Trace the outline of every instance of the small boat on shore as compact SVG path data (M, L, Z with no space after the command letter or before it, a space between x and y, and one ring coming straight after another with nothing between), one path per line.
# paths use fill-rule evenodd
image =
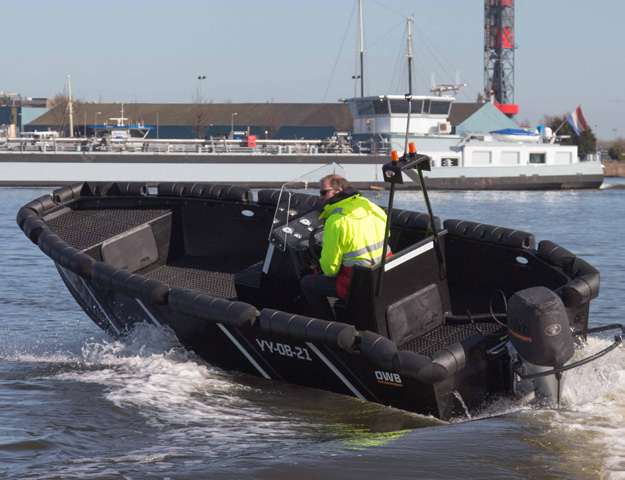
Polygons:
M504 397L558 404L566 371L607 353L622 343L619 334L612 345L590 358L570 363L575 350L588 335L612 329L623 331L622 324L588 329L590 301L599 294L599 272L585 261L547 239L537 244L533 234L508 228L434 217L425 188L426 214L393 208L394 189L408 177L423 185L423 172L430 168L431 157L411 152L384 165L381 174L389 187L387 248L393 255L372 267L354 266L347 300L334 303L336 320L313 318L300 290L300 279L310 271L320 230L319 199L303 190L319 185L302 178L277 190L253 191L247 187L199 183L160 183L152 193L146 184L85 182L62 187L23 206L17 214L17 223L27 237L54 261L62 280L79 305L97 325L118 338L142 322L172 329L182 344L213 365L228 370L324 390L447 420L476 414L493 400Z
M509 142L536 143L538 143L540 139L540 135L537 133L529 131L525 129L517 129L510 128L506 129L502 129L489 132L495 140Z

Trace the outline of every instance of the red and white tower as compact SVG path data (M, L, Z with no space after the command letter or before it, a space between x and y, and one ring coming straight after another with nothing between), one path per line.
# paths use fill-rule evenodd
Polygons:
M485 0L484 25L485 32L484 53L484 85L486 98L491 100L499 110L510 117L518 113L519 109L518 105L514 104L514 52L515 48L514 27L514 0Z

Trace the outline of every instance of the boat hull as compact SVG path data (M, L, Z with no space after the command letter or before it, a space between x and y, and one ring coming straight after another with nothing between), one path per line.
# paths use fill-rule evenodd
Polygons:
M469 335L464 344L475 361L458 375L433 384L420 381L383 368L352 353L315 342L298 341L292 338L256 330L232 328L216 321L204 320L181 314L165 306L158 306L115 292L103 292L95 285L56 263L58 271L66 286L79 305L99 327L115 336L122 336L140 322L170 328L185 347L214 366L263 378L327 391L446 420L467 415L478 410L488 401L509 392L510 386L506 380L509 364L508 352L501 352L495 360L486 352L501 342L493 339L486 341L481 334Z
M192 178L194 181L249 186L256 188L274 188L330 163L337 163L344 168L346 177L358 188L386 187L380 175L380 165L389 159L385 156L330 154L306 155L197 154L85 153L31 153L0 153L0 186L53 186L68 185L83 181L144 182L153 185L163 182L185 182ZM600 162L581 162L568 165L537 165L510 167L434 167L431 172L424 172L428 188L438 190L548 190L598 188L603 183L603 172ZM420 185L407 179L399 188L418 189Z

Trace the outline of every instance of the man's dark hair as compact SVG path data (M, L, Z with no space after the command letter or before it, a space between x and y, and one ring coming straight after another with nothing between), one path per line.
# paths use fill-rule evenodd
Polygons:
M339 175L335 174L331 174L324 177L320 180L320 184L328 183L329 186L334 189L338 189L343 190L347 189L350 185L348 181L343 177Z

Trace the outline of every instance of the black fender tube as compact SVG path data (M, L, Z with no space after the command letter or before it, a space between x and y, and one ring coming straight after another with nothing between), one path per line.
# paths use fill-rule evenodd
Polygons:
M146 302L158 305L167 305L170 286L160 281L142 276L138 274L134 274L127 270L118 268L105 262L96 262L93 266L91 279L94 284L101 289L114 291L132 298L137 298Z
M319 207L321 202L317 196L299 193L294 193L291 198L291 208L295 208L301 210L311 211ZM257 203L260 205L268 205L273 206L277 205L281 191L279 190L271 190L259 190ZM285 201L284 197L282 200Z
M58 263L62 266L82 277L88 279L91 277L92 268L95 263L94 259L88 255L80 252L73 247L69 246L58 253Z
M159 196L163 196L186 197L210 199L248 203L252 201L252 193L251 189L247 187L227 185L183 182L174 183L172 182L164 182L157 185L157 191Z
M391 225L398 227L411 228L421 230L431 229L432 227L431 221L429 215L425 213L411 211L393 208L391 214ZM434 220L437 227L440 231L441 226L441 222L439 217L434 217Z
M236 186L232 186L222 195L221 199L225 200L229 200L246 203L250 203L253 198L252 191L248 187Z
M16 216L16 222L20 229L24 230L23 226L25 221L29 218L40 218L35 211L29 207L23 206L19 210Z
M555 243L548 240L543 240L538 243L537 256L542 258L557 266L570 268L575 260L576 259L576 255Z
M297 340L320 343L334 347L338 347L348 351L352 350L356 342L357 332L354 326L338 322L333 322L285 312L271 309L262 309L260 313L260 326L263 331L286 336Z
M393 360L397 352L397 345L391 340L369 331L362 332L363 333L360 345L360 355L367 358L377 365L386 370L394 370Z
M433 384L448 378L452 374L442 365L435 362L429 357L404 350L397 353L393 360L393 370L402 375L417 379L426 383Z
M84 182L74 184L56 189L52 193L55 203L59 204L67 202L75 199L80 197L84 185Z
M56 206L53 197L50 195L44 195L26 204L23 208L31 209L33 211L40 217L48 210Z
M252 198L252 192L248 187L225 185L219 185L205 184L198 194L199 198L203 198L227 201L234 201L246 203L250 202ZM191 191L191 195L193 196L195 192Z
M300 210L307 211L311 211L322 207L322 203L319 199L319 197L307 194L297 193L293 193L291 200L291 207Z
M157 184L157 196L171 196L180 197L185 196L187 189L190 190L194 184L184 183L165 182Z
M535 249L535 236L531 233L485 224L460 220L448 219L443 222L443 226L448 230L448 234L460 236L480 241L529 250Z
M273 190L265 189L263 190L259 190L257 194L257 203L260 205L264 205L273 206L277 205L280 194L280 190Z
M139 182L82 182L59 188L53 191L53 199L56 204L61 204L81 197L102 196L146 196L149 192L147 184Z
M466 358L464 349L460 343L456 343L437 352L432 358L407 350L397 351L397 346L391 340L369 331L364 331L360 347L360 354L385 370L389 370L426 383L433 384L445 380L464 368L466 364Z
M116 182L111 188L108 192L108 195L123 196L148 196L149 190L147 184L139 182Z
M563 302L566 307L577 307L597 297L599 293L600 281L600 273L590 274L582 275L567 282L560 290L560 294L562 298Z
M39 235L40 236L44 230L49 230L49 228L45 222L41 220L33 213L33 215L26 217L21 227L26 236L30 239L33 244L38 244Z
M412 352L404 350L398 352L394 359L395 372L417 379L426 383L434 384L452 376L464 368L466 364L466 358L464 349L460 343L455 343L435 353L432 358Z
M92 270L95 260L88 255L79 251L68 244L52 231L44 228L39 234L37 243L40 249L55 262L82 277L87 279L91 279Z
M190 315L197 318L238 328L244 327L251 328L255 323L258 316L258 310L250 304L238 301L231 301L226 299L213 297L206 294L183 288L173 287L169 293L168 304L171 309L185 315Z
M16 217L16 221L19 227L24 231L24 224L27 218L35 217L39 219L44 215L46 211L58 206L54 198L52 195L44 195L28 203L20 208Z
M96 197L102 196L106 196L115 183L111 182L85 182L81 191L81 196Z
M561 297L565 306L569 308L577 307L587 303L599 295L600 287L600 272L583 259L577 257L571 252L548 240L544 240L539 243L537 255L552 264L562 268L564 272L569 274L570 280L556 291Z
M198 194L193 196L197 196L198 198L211 199L220 199L224 190L224 185L206 184L200 184L196 187L200 187Z

